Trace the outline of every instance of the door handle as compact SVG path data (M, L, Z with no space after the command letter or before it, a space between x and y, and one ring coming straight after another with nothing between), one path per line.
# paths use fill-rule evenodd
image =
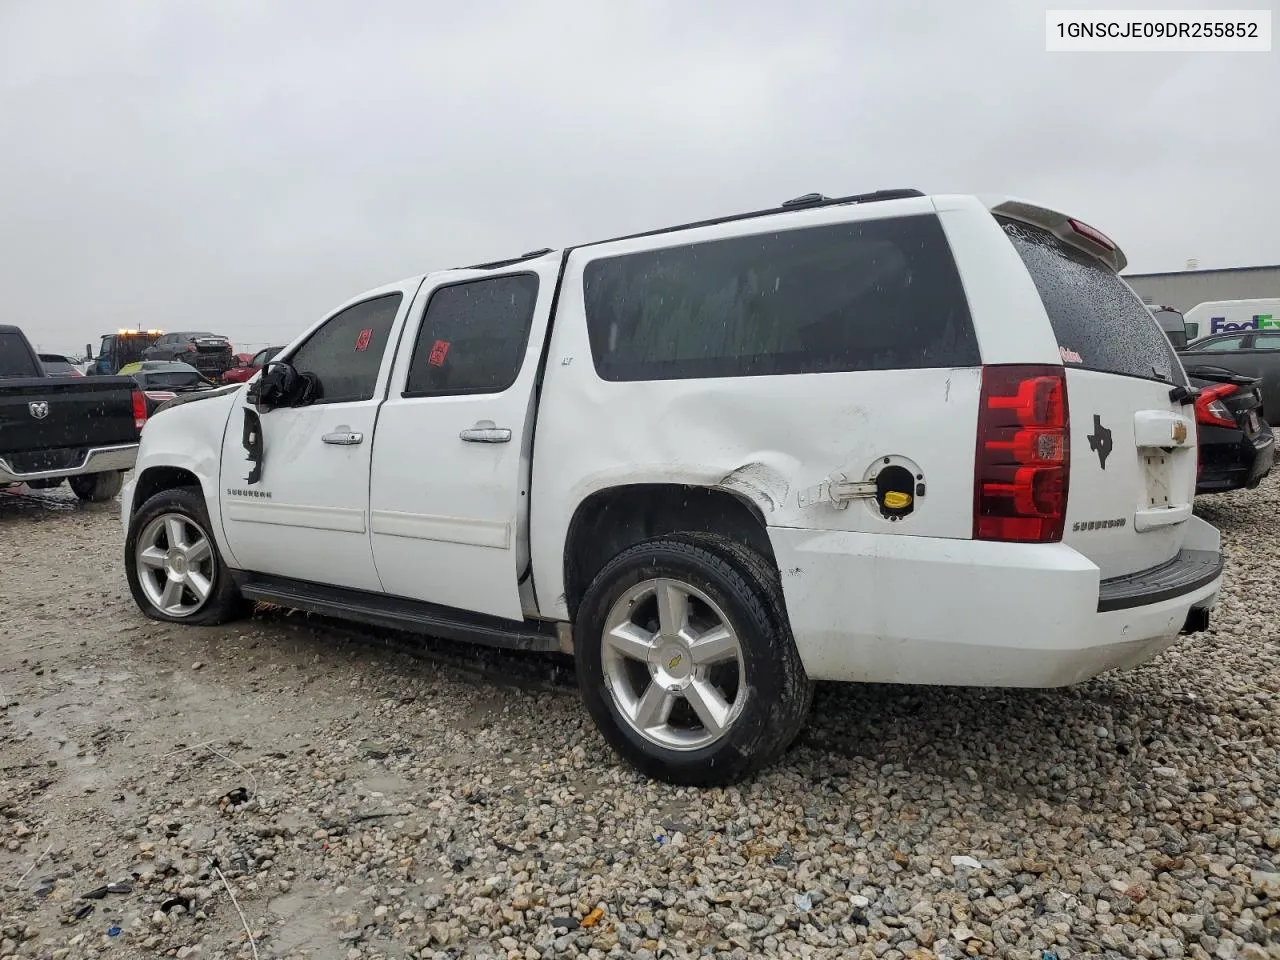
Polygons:
M357 445L361 443L363 439L363 434L358 432L354 432L344 428L340 428L340 430L322 435L322 442L333 445Z
M508 428L498 428L491 420L483 420L478 422L471 428L462 430L459 435L461 440L466 442L487 443L505 443L511 441L512 431Z

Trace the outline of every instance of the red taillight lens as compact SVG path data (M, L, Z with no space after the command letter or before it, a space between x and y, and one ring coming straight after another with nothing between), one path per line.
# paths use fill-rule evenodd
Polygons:
M1109 237L1093 227L1081 221L1069 218L1068 223L1074 232L1109 250L1116 250L1116 245Z
M1069 434L1065 374L1060 366L987 366L983 368L975 467L974 538L986 540L1029 542L1055 542L1062 538L1067 502L1069 470Z
M1211 387L1202 388L1195 402L1196 423L1231 428L1238 428L1237 422L1223 403L1222 399L1236 392L1239 388L1233 384L1221 384Z
M142 391L135 389L132 394L132 402L133 414L135 421L135 428L140 431L144 426L147 419L147 405L146 398Z

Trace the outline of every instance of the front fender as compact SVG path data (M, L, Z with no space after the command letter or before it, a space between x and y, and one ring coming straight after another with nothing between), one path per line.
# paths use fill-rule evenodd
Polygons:
M155 469L182 470L190 473L199 481L214 535L226 557L226 548L221 535L222 526L218 493L219 464L228 419L235 408L238 390L219 390L199 395L199 401L162 406L147 422L143 429L134 473L123 493L121 516L126 535L132 515L140 505L136 500L136 491L148 472Z

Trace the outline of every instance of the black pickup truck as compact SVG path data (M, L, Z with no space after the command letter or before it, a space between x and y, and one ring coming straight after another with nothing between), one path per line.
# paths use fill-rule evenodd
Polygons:
M35 351L19 328L0 324L0 488L23 483L34 490L55 487L67 480L73 492L82 500L105 501L119 494L125 473L135 465L141 428L146 418L145 399L129 377L56 377L47 375Z

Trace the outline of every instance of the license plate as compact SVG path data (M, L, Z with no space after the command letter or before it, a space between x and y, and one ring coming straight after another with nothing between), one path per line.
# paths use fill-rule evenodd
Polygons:
M1255 433L1259 430L1260 422L1256 411L1250 411L1247 420L1249 431Z

